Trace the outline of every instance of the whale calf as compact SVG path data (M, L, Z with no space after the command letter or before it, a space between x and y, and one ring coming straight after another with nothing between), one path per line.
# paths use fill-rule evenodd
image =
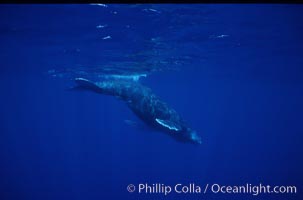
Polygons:
M142 120L148 125L157 129L167 134L178 141L188 143L201 144L201 139L196 132L187 126L185 122L174 109L170 108L166 103L162 101L153 93L151 89L139 83L134 81L122 80L107 80L100 82L95 82L82 78L76 78L75 81L77 85L72 89L89 90L97 93L114 96L126 102L129 108Z

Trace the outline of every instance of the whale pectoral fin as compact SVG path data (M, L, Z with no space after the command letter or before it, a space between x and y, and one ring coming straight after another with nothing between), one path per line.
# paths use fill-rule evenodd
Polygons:
M156 120L155 118L156 122L162 126L167 128L171 130L177 131L181 130L180 126L176 125L175 123L168 120L163 120L156 118Z
M93 82L83 78L76 78L75 81L77 83L77 87L76 85L75 89L80 89L91 90L98 93L102 93L102 89L97 85Z

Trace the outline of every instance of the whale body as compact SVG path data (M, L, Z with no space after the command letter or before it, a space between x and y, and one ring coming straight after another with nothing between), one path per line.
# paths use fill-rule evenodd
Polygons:
M197 133L187 126L185 122L174 109L170 108L166 103L162 101L153 93L151 89L137 82L124 80L108 80L100 82L95 82L82 78L76 78L75 81L77 85L74 89L87 90L93 91L97 93L114 96L126 102L129 108L142 120L148 125L166 133L178 141L188 143L201 144L201 138L197 134Z

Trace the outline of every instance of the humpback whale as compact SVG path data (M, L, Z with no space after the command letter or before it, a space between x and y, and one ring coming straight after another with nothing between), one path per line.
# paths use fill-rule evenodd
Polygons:
M142 120L148 125L157 129L167 134L178 141L186 143L201 144L201 139L195 131L188 127L185 122L174 109L170 108L166 103L162 101L153 93L151 89L137 82L133 81L115 79L113 80L107 80L100 82L95 82L82 78L75 78L76 85L73 89L85 90L89 90L100 94L111 95L117 97L122 100L125 101L129 108Z

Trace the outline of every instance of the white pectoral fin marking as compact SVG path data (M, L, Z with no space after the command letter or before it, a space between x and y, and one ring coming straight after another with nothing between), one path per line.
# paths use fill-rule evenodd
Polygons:
M157 123L171 130L179 131L180 129L177 127L171 122L167 120L162 120L157 118L155 119Z

